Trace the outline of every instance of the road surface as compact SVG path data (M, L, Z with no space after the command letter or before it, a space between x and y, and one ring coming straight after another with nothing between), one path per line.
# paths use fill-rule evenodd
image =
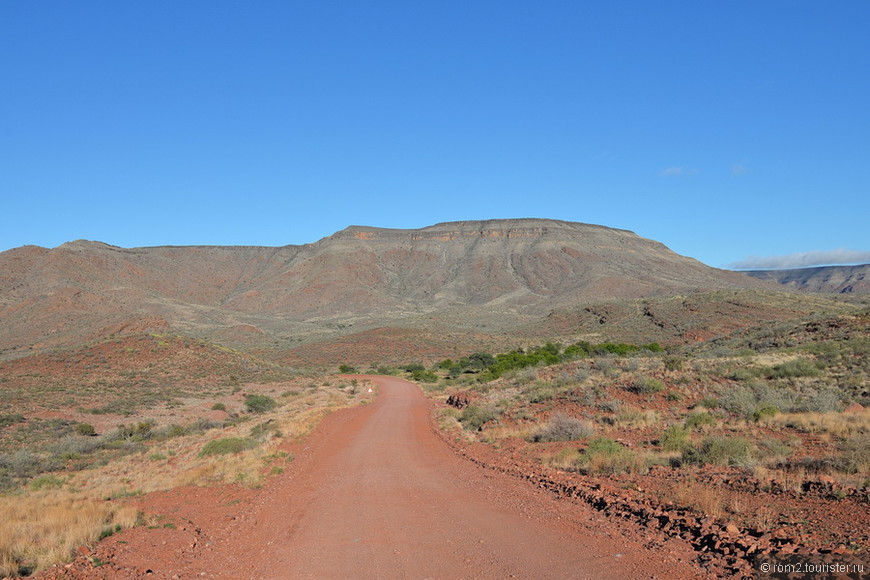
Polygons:
M188 528L149 535L144 531L120 535L110 558L116 577L148 573L151 578L314 579L509 579L695 578L698 570L663 550L645 549L638 540L624 537L616 524L582 503L557 498L519 479L487 470L455 455L432 429L429 402L415 384L392 377L368 377L379 385L380 395L370 404L333 413L317 428L286 474L271 477L268 485L237 502L225 502L212 491L200 490L187 497L169 491L157 504L188 519ZM196 502L220 506L211 509Z

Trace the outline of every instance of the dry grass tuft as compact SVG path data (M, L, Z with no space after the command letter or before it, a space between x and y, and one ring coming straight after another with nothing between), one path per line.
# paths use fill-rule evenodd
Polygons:
M843 437L865 433L870 433L870 408L855 412L838 412L820 413L816 412L798 413L782 413L765 419L765 423L770 426L786 427L809 433L828 433L836 436Z
M617 415L615 419L615 425L621 428L630 429L640 429L655 426L661 421L658 412L652 409L642 409L632 406L625 406Z
M117 502L88 499L67 491L50 490L0 498L0 518L3 522L0 528L0 574L10 576L42 570L69 559L76 548L94 541L102 535L135 525L139 515L134 507Z
M721 492L715 488L710 486L692 482L689 482L678 485L675 489L674 499L680 504L697 513L702 514L717 519L722 517L723 513L723 498Z
M579 449L571 447L566 447L554 454L543 457L542 460L545 464L558 469L569 470L575 469L577 464L580 462L581 456Z

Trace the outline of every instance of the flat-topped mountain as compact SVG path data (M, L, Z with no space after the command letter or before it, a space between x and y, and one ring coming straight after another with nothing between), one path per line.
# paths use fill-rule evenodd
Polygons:
M849 294L865 294L870 293L870 264L844 266L830 266L777 270L762 270L746 271L745 273L757 279L774 281L792 289L810 292L819 292Z
M405 230L353 226L311 244L279 247L212 246L121 248L98 242L74 241L52 249L27 246L0 253L0 349L68 344L121 332L161 329L228 342L310 341L353 325L355 329L412 325L443 317L469 327L487 325L490 330L531 323L557 308L605 300L624 299L705 290L774 287L741 273L714 269L631 232L601 226L544 219L517 219L442 223L421 229Z

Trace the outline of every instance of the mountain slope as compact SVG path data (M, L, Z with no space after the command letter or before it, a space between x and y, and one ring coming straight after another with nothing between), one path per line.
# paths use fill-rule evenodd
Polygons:
M804 291L849 294L865 294L870 293L870 264L849 266L832 266L779 270L764 270L746 271L745 274L763 280L773 281L790 288Z
M355 331L446 316L468 327L485 324L495 331L534 321L556 308L584 303L704 290L774 287L743 274L714 269L631 232L601 226L539 219L444 223L412 231L353 226L309 245L277 247L162 247L123 249L97 242L76 241L51 249L25 246L0 254L0 349L61 345L120 332L167 329L192 335L236 341L312 341L353 326Z

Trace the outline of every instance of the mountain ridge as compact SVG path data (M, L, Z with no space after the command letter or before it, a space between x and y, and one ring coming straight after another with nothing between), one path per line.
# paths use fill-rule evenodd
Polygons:
M847 294L863 294L870 293L870 264L859 264L857 265L838 265L788 269L766 270L748 270L742 272L757 279L774 281L786 287L802 291Z
M772 289L774 283L756 280L744 274L712 268L626 229L539 218L446 222L423 228L401 230L354 225L309 244L278 246L163 246L124 248L81 239L48 249L31 246L0 252L0 350L65 345L122 328L147 329L150 325L208 339L233 336L264 342L315 341L353 327L357 329L427 325L433 320L449 319L468 329L502 332L543 318L555 309L605 300L633 299L679 292L730 289Z

